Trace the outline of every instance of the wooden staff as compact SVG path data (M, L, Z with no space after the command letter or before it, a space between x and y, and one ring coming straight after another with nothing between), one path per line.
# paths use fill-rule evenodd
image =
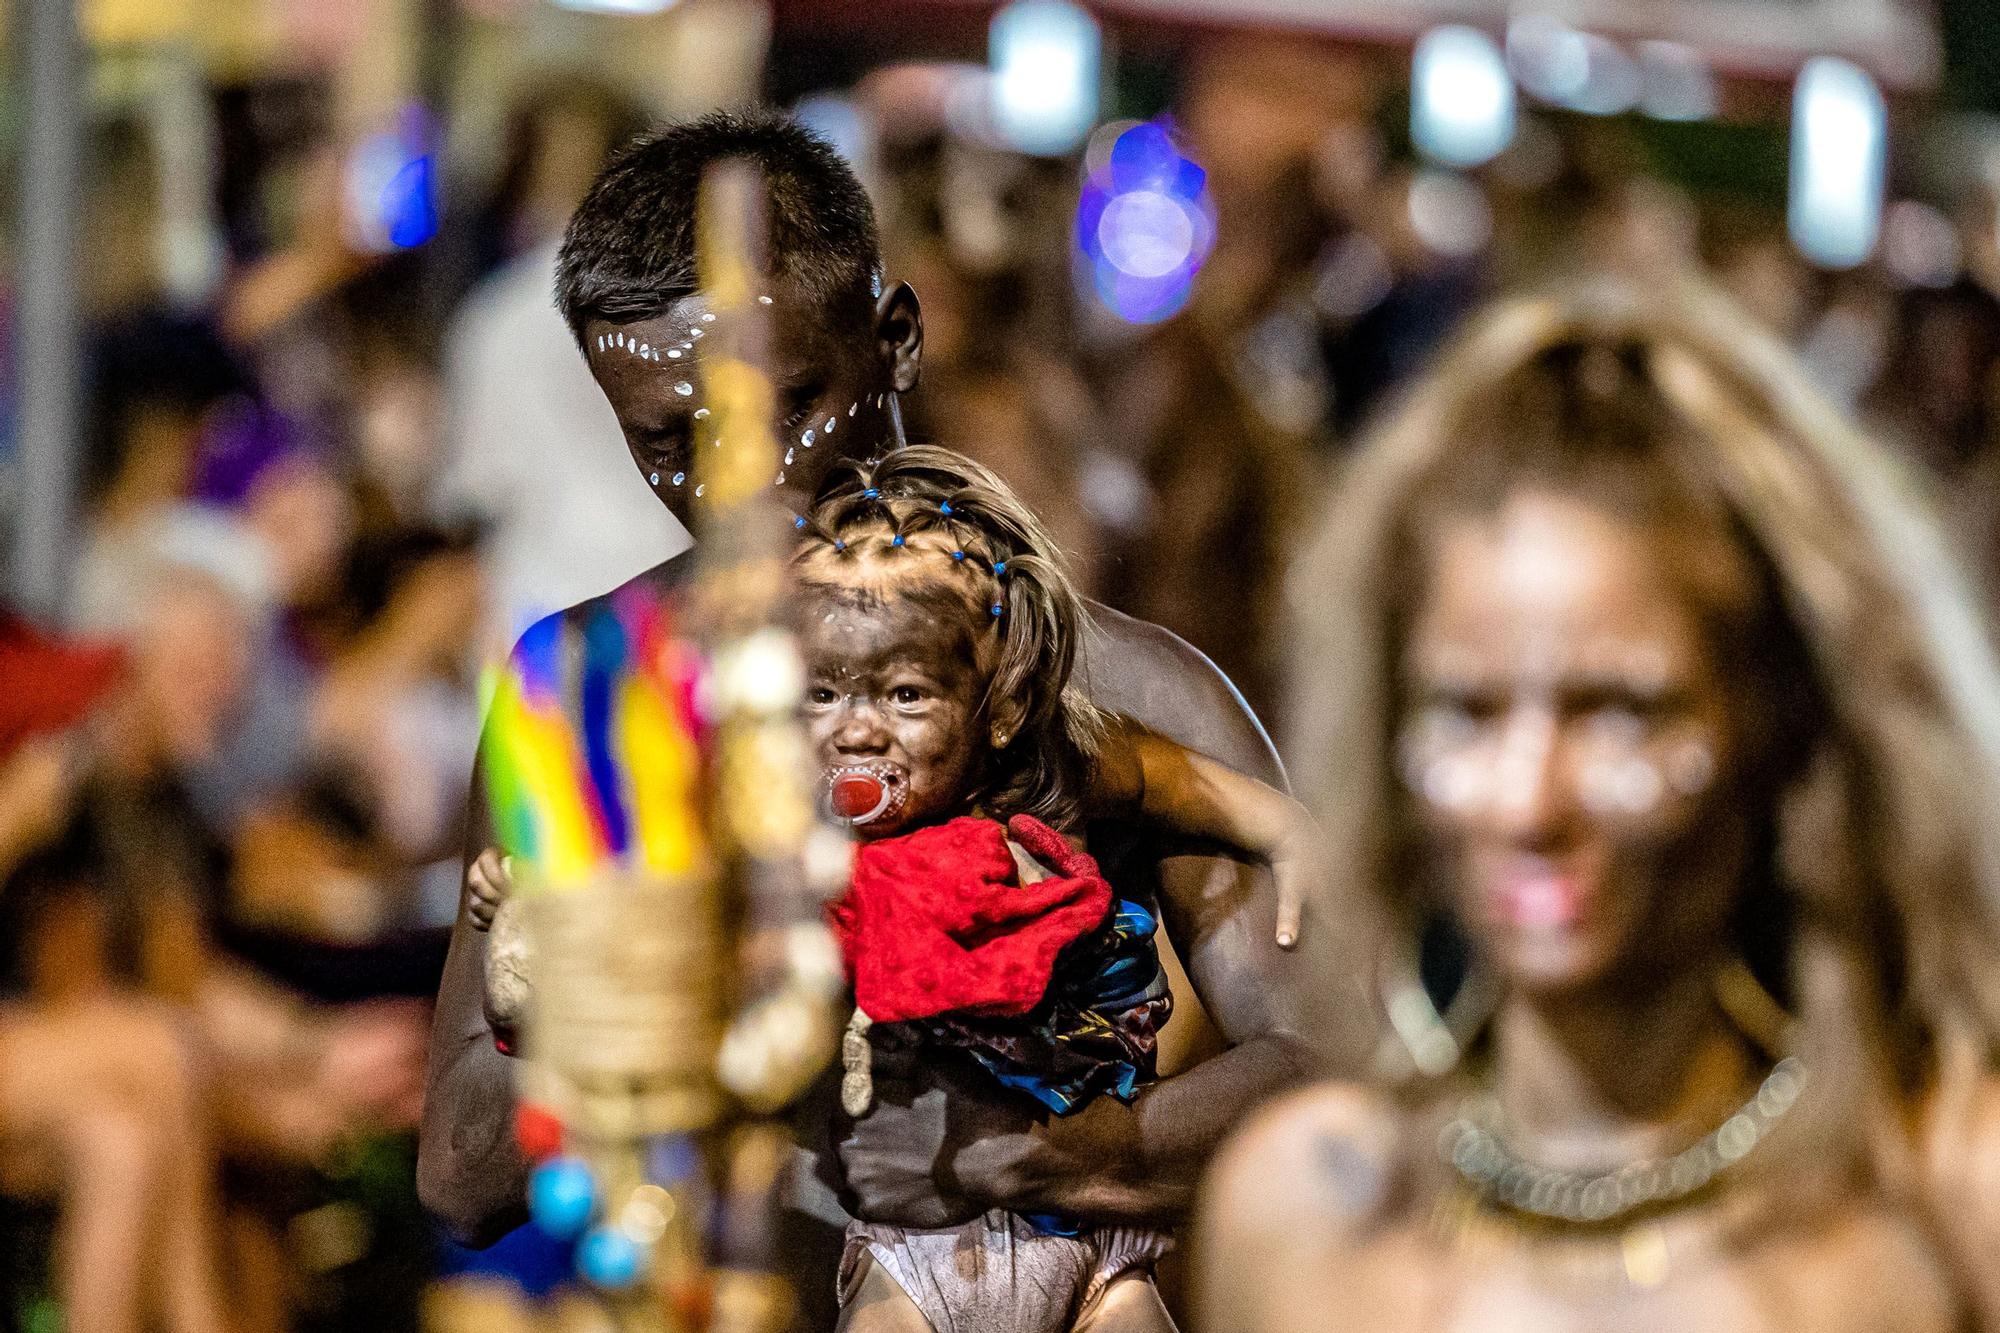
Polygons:
M712 315L700 371L709 412L697 440L696 575L672 624L702 649L710 760L699 771L708 847L679 874L649 870L643 858L610 856L562 883L524 881L519 914L533 972L520 1078L522 1101L559 1125L564 1154L538 1168L537 1180L569 1191L548 1208L582 1232L578 1264L597 1285L611 1325L628 1333L782 1333L797 1312L775 1245L776 1198L791 1146L773 1117L808 1087L834 1056L845 1006L844 977L822 904L847 884L847 836L816 815L810 748L800 718L805 672L787 617L792 521L772 491L780 454L773 434L761 179L749 163L716 166L704 182L697 223L701 287ZM571 661L561 711L580 717L581 669Z
M791 1324L794 1303L779 1270L774 1234L776 1199L789 1142L778 1126L756 1120L794 1101L830 1061L836 1048L845 992L838 952L821 912L825 897L846 887L847 839L815 814L810 747L799 717L805 673L786 615L794 527L773 489L781 454L772 430L775 393L768 370L770 286L762 260L765 234L760 176L749 163L729 162L712 167L703 184L697 235L700 284L716 317L702 364L711 435L697 440L705 503L698 503L696 613L711 654L716 716L716 834L745 916L736 1018L724 1040L719 1063L723 1084L754 1117L731 1137L723 1198L725 1255L715 1283L715 1328L730 1333L775 1333Z

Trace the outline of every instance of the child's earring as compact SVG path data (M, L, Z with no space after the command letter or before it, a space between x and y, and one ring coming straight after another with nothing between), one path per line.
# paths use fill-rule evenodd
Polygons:
M991 731L992 747L997 750L1004 750L1012 740L1012 732L1003 725L996 725Z

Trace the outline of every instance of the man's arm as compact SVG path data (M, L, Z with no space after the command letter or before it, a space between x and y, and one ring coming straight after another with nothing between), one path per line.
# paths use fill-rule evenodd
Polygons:
M460 910L454 927L435 1012L417 1167L419 1199L462 1243L488 1245L525 1220L525 1165L513 1135L515 1093L510 1060L496 1049L484 1005L484 973L487 935L470 923L462 888ZM491 842L482 775L475 767L468 809L466 865Z
M1110 879L1131 891L1153 881L1167 931L1228 1050L1146 1090L1130 1104L1102 1097L1077 1115L1047 1120L1019 1142L1006 1139L962 1153L956 1170L969 1187L989 1186L1005 1205L1025 1211L1071 1212L1096 1219L1160 1220L1179 1216L1190 1204L1198 1178L1217 1146L1243 1116L1272 1096L1318 1074L1324 1067L1306 1030L1300 1001L1305 986L1324 984L1329 922L1308 918L1298 950L1282 951L1275 943L1277 904L1267 869L1202 847L1142 837L1119 847L1116 835L1101 840ZM1201 654L1169 632L1103 608L1094 608L1098 628L1079 667L1079 677L1093 701L1237 771L1282 789L1289 785L1269 737L1227 679Z

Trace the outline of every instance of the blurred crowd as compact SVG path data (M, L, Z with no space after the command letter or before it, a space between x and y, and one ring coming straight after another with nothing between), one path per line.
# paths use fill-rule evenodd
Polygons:
M478 729L479 669L534 617L614 585L688 540L639 478L548 294L559 228L608 153L648 121L647 106L576 72L525 85L480 171L438 170L439 227L422 245L375 249L356 239L348 152L312 88L292 81L214 89L223 277L195 298L160 263L162 171L154 129L133 118L94 127L85 218L88 421L73 589L61 625L0 622L0 995L0 1191L8 1255L0 1317L25 1328L60 1303L70 1328L413 1328L416 1293L442 1262L407 1189L427 1013L458 892L461 812ZM1286 559L1361 425L1489 293L1586 268L1641 273L1704 267L1799 351L1825 386L1907 452L1912 485L1935 488L1981 586L2000 573L2000 256L1992 194L1969 169L1954 196L1898 200L1877 262L1837 276L1811 269L1787 244L1780 188L1710 180L1632 122L1534 118L1496 162L1470 175L1422 167L1399 128L1405 56L1333 51L1287 38L1234 37L1190 49L1157 113L1206 176L1216 241L1183 310L1154 324L1126 324L1079 289L1073 237L1079 163L1017 155L962 115L967 66L889 65L814 105L877 196L889 273L916 286L928 335L910 431L987 461L1050 523L1094 597L1178 632L1215 659L1274 728L1287 711L1277 673Z

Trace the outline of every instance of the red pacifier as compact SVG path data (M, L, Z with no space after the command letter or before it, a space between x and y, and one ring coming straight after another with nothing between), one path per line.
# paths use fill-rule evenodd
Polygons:
M834 817L852 826L861 826L900 812L907 797L907 782L899 766L883 761L827 768L822 779L823 803Z

